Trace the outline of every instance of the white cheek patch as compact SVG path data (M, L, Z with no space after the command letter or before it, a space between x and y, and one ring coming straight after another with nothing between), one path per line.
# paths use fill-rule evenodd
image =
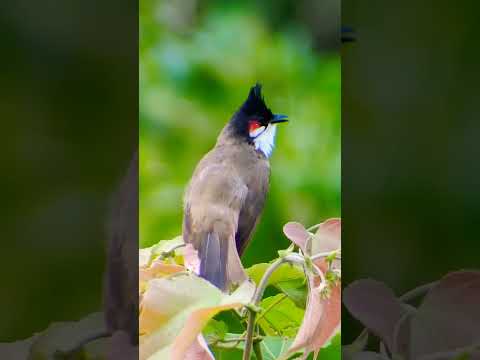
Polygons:
M261 134L265 129L265 126L262 126L252 131L250 131L249 135L251 138L255 138Z
M276 124L269 124L265 130L259 135L255 138L253 140L256 150L262 151L267 158L270 157L274 147L274 143L276 131Z

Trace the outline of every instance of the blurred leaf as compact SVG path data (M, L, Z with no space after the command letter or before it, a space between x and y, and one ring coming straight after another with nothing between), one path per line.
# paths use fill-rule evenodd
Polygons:
M471 348L469 352L472 359L477 358L474 354L474 348L477 355L480 341L480 333L479 329L480 319L480 271L470 271L466 270L449 273L445 276L429 291L412 317L410 325L410 335L407 339L409 346L408 353L417 358L441 352L457 351L462 348ZM397 337L397 342L406 341Z
M30 351L32 345L41 334L36 334L29 338L22 340L10 343L0 343L0 359L23 360L28 359Z
M365 331L361 333L359 337L355 339L355 341L350 344L342 346L342 358L346 360L353 360L356 355L364 350L368 343L369 336L368 331Z
M73 349L85 339L93 335L101 333L106 331L103 313L94 313L77 322L63 322L53 323L44 331L38 335L32 345L29 358L33 360L40 359L53 359L56 352L67 352Z
M394 336L395 326L407 311L402 305L391 289L381 282L369 279L358 280L348 285L344 291L343 303L351 314L376 335L382 339L389 349L391 349L394 341ZM381 308L381 316L378 315Z

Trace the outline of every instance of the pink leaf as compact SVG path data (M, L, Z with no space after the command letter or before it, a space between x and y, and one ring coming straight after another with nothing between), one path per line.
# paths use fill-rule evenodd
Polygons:
M185 354L184 360L215 360L215 359L209 348L204 338L201 334L197 336L197 340L189 347Z
M333 251L341 248L341 219L337 218L331 218L321 223L317 230L312 243L312 254L324 252Z
M328 298L323 298L315 284L320 279L314 279L309 279L311 289L307 301L307 306L303 322L295 339L291 347L288 352L290 354L304 348L307 354L312 351L318 352L323 345L336 333L339 327L341 319L341 292L340 285L335 286L332 290Z
M341 248L341 219L337 218L331 218L320 224L314 237L312 241L312 255L320 253L328 252L337 250ZM315 261L315 264L324 272L326 272L328 267L324 257ZM337 269L341 269L341 261L337 260L333 260L333 267Z
M307 240L310 235L309 234L303 225L297 222L289 222L283 226L283 231L287 238L288 238L297 245L303 250L304 250Z

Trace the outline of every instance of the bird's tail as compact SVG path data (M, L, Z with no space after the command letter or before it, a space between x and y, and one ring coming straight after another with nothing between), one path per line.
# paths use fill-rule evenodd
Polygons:
M228 239L221 239L217 232L210 232L205 234L205 236L198 249L198 253L200 260L199 276L207 280L220 289L227 292L229 286L227 266L228 256L228 247L229 243Z

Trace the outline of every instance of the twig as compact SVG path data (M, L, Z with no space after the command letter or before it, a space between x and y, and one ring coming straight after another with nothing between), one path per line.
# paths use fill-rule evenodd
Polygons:
M317 260L317 259L330 256L332 253L337 252L337 253L341 251L339 250L334 250L332 251L325 252L314 254L311 258L312 261ZM341 261L341 257L336 256L336 259L340 259Z
M235 338L227 339L223 339L217 338L213 341L209 341L208 344L211 346L213 346L225 349L231 349L235 348L238 344L246 340L243 336ZM254 342L263 340L263 336L258 335L253 338Z
M318 224L312 226L307 229L305 229L309 232L311 232L316 229L321 225L321 224L322 223Z
M187 246L185 245L187 244L184 243L176 245L169 250L160 253L159 258L162 260L171 257L175 256L175 250Z

